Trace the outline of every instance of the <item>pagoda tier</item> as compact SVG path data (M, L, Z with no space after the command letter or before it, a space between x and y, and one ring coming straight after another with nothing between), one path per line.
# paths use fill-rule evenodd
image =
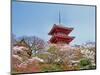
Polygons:
M51 37L50 41L51 43L55 43L55 44L60 43L63 44L61 43L68 44L76 37L71 37L67 35L74 29L72 28L70 28L59 25L54 24L53 28L51 30L48 34L53 36Z
M59 36L55 35L57 36L52 36L50 40L51 43L56 43L54 44L59 43L64 43L68 44L76 37L64 36L66 37L60 36Z
M53 35L53 33L56 33L61 32L66 34L67 36L73 29L74 28L62 27L64 26L54 24L53 28L51 30L48 34L51 35Z

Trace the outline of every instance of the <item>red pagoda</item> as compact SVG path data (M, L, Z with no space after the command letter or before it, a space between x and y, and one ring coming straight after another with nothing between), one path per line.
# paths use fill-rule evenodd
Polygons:
M68 36L68 34L74 29L72 28L65 27L61 25L57 25L55 23L51 30L48 34L53 36L51 37L50 42L50 43L59 44L57 43L65 44L69 44L75 37Z

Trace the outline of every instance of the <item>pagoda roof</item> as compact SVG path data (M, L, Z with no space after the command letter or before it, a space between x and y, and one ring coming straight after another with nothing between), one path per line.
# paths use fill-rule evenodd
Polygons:
M52 36L50 40L51 43L57 43L58 41L62 41L68 44L76 37L70 36L72 37L68 36L64 37L56 35L54 36Z
M58 25L54 24L51 30L48 34L51 35L56 31L56 29L60 30L66 33L67 34L69 34L73 29L74 28L65 27L62 25Z

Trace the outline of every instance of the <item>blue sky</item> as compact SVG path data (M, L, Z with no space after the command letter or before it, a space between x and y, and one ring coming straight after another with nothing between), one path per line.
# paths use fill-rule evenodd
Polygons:
M26 35L27 36L37 36L41 38L46 41L47 41L51 38L50 37L48 34L51 29L53 25L54 24L58 24L59 22L59 11L60 9L61 17L61 24L64 26L68 27L72 27L75 29L68 35L71 36L75 36L75 39L70 43L73 44L80 44L84 43L88 41L93 41L94 43L95 39L95 8L94 6L90 7L92 6L85 6L69 5L65 5L53 4L37 3L23 2L19 2L13 1L12 4L12 32L18 37Z

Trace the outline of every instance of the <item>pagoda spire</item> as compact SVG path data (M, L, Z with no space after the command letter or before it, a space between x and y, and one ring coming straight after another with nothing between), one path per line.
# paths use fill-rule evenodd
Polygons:
M61 15L59 10L59 26L61 23Z

